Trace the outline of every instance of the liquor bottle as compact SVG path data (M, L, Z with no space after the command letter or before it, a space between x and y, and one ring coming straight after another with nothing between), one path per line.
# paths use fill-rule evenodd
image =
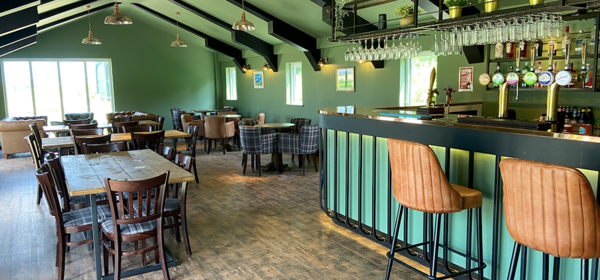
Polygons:
M525 62L525 65L521 72L522 75L524 75L529 72L531 71L528 65L528 62ZM525 88L529 86L523 81L521 84L521 87Z
M511 42L507 42L506 45L506 58L509 59L513 59L514 57L514 44Z
M575 55L582 55L582 45L585 41L586 40L583 34L583 30L581 30L579 31L579 35L577 38L575 42Z
M587 71L587 75L584 82L585 84L585 88L592 88L592 87L594 80L593 73L593 69L591 69L591 67L589 63L586 64Z
M543 41L540 39L536 39L534 43L535 51L535 56L537 57L541 57L543 52Z
M569 74L570 72L572 79L571 77L571 82L569 83L567 87L570 88L574 88L576 84L578 81L578 75L576 71L575 71L573 67L573 63L570 63L569 68Z
M587 117L586 110L583 106L582 109L580 111L579 115L580 117L578 121L579 124L587 124Z
M562 40L562 55L565 56L566 56L567 52L567 48L570 48L571 43L571 39L569 33L569 26L566 26L565 31L565 35Z
M502 59L504 56L504 45L500 42L498 42L495 47L495 58L498 59Z
M587 112L588 117L588 121L590 125L590 135L593 135L593 127L595 123L595 121L591 107L587 107L586 114Z
M522 40L519 44L520 50L520 54L521 58L526 58L527 56L527 42L524 40Z
M534 72L539 78L540 73L544 72L543 71L541 64L541 62L538 62L538 69L537 67L534 71ZM534 88L543 88L543 86L538 82L540 81L536 81L535 85L534 83Z

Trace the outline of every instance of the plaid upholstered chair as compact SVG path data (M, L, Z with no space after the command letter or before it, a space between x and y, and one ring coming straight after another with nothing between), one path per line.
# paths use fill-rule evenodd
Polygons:
M305 118L294 118L290 120L290 124L291 123L295 124L295 126L291 128L291 129L290 133L295 134L300 134L300 131L303 126L312 124L311 123L311 119Z
M176 130L183 131L183 128L181 120L181 115L186 113L186 112L181 110L181 108L171 108L170 110L171 112L173 125L173 129Z
M305 125L300 130L300 134L278 134L279 139L278 146L279 153L283 154L283 153L295 155L299 155L299 163L302 167L304 176L305 170L304 156L312 155L315 171L318 171L316 156L316 154L318 147L318 126L314 125Z
M256 165L259 173L259 177L262 175L260 165L261 167L260 155L265 154L271 154L277 151L277 134L270 134L262 135L260 128L253 127L247 126L240 126L240 135L241 145L243 153L243 173L244 175L246 170L247 164L247 159L248 155L253 155L256 159Z

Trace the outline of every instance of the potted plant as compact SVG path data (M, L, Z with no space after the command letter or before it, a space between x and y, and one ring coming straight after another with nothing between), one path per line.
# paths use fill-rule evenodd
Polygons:
M478 0L478 3L481 4L482 2L485 3L485 12L487 13L494 12L498 11L499 4L499 0Z
M414 24L414 20L415 14L414 5L406 5L402 6L399 6L396 10L396 15L400 17L400 22L401 26L411 25Z
M446 103L448 104L452 104L452 93L453 93L457 92L449 86L448 87L444 89L446 96Z
M469 4L468 0L445 0L444 3L448 8L449 6L449 17L452 19L461 17L462 13L462 7L465 6L469 5Z

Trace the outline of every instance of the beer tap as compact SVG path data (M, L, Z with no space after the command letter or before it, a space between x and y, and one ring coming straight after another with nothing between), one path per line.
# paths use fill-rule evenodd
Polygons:
M518 81L516 85L516 101L519 101L519 86L520 84L523 80L523 76L521 72L520 65L520 51L522 46L518 45L520 46L515 48L516 53L516 72L518 76Z

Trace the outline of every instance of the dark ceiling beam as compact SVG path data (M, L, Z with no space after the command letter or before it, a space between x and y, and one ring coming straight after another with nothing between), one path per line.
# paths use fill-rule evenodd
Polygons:
M278 71L277 55L274 54L273 45L253 36L248 32L232 30L232 24L215 17L208 13L180 0L169 0L169 1L190 12L209 21L210 22L230 32L231 32L233 42L251 50L262 56L271 67L274 72Z
M69 11L80 8L85 7L85 6L93 3L103 1L101 0L83 0L85 1L81 1L69 4L40 14L39 13L39 17L40 21L66 12Z
M56 21L54 21L45 25L39 26L38 27L38 32L70 22L87 16L89 12L85 11L84 11ZM93 14L105 9L109 8L114 6L114 3L108 3L110 4L106 4L93 8L92 7L89 11L90 14ZM121 4L121 1L116 3Z
M0 1L0 15L1 17L3 13L12 13L17 11L18 10L26 8L30 6L36 6L40 4L40 0L2 0L4 1Z
M15 32L10 33L4 36L0 37L0 48L3 48L9 45L17 42L31 37L35 37L37 34L37 30L36 26L32 26Z
M307 58L310 64L315 71L319 71L321 70L317 63L321 57L321 50L317 48L317 39L289 24L264 11L257 7L245 1L245 10L261 19L262 20L268 22L270 35L286 43L303 52ZM225 0L241 8L242 8L242 0Z
M356 26L358 26L356 29L356 33L360 33L373 31L379 28L375 25L370 23L366 20L360 16L356 16ZM355 33L353 29L349 29L354 26L355 26L354 21L354 12L349 10L349 14L343 18L343 27L348 29L344 29L344 34L353 34ZM322 7L322 18L325 23L331 26L333 21L331 13L331 1L330 3Z
M27 47L36 43L37 41L36 35L22 40L18 41L12 44L2 47L0 47L0 57L7 55L11 53Z
M205 40L205 47L215 52L223 55L233 60L237 67L241 70L245 64L245 60L242 56L242 51L204 33L184 24L178 23L180 28L189 32ZM135 3L131 3L131 5L141 10L173 25L177 25L177 21L172 19L145 6L140 4Z
M309 0L312 2L320 6L321 7L325 7L323 6L329 5L327 4L329 3L324 0Z
M37 9L37 5L23 10L0 17L0 36L13 31L34 25L38 23L39 19Z

